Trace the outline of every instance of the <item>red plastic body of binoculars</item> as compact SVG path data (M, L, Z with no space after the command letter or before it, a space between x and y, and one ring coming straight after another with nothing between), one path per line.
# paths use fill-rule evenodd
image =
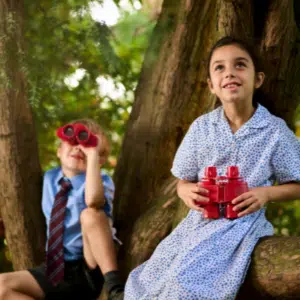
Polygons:
M201 186L209 191L209 196L208 194L209 201L207 202L195 201L197 205L198 205L204 208L204 217L206 218L217 219L222 217L220 208L223 208L224 217L230 219L234 219L238 217L238 211L233 210L234 205L230 202L235 198L244 193L248 191L248 186L241 176L239 178L239 171L237 166L228 166L226 176L217 176L217 172L216 167L209 167L205 168L205 175L199 182Z
M95 135L87 129L84 125L79 123L74 123L76 124L68 124L57 129L57 136L64 141L68 142L72 145L76 145L80 144L86 147L93 147L97 146L98 140L97 136Z

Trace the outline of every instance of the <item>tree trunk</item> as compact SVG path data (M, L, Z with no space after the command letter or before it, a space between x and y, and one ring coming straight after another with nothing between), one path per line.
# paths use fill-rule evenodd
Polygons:
M139 83L135 95L135 100L122 147L115 175L117 205L115 211L116 220L124 246L120 256L126 274L135 266L148 259L156 245L171 231L186 214L187 210L177 198L175 188L176 180L171 176L170 171L175 152L192 121L202 114L208 112L214 107L215 103L207 88L206 59L209 49L216 40L225 35L232 35L236 37L254 41L265 61L269 63L268 79L264 88L271 96L272 101L263 102L272 112L282 117L291 125L293 114L298 104L299 85L297 81L299 77L300 59L296 25L293 21L293 2L288 0L257 1L229 0L225 1L217 0L184 0L180 1L165 0L147 52ZM300 276L300 270L294 270ZM259 246L255 253L261 251ZM258 267L254 264L254 271Z
M41 211L41 171L38 159L38 153L31 111L26 95L25 73L26 69L23 58L23 21L22 17L23 7L23 1L1 0L0 5L0 117L0 166L1 170L0 177L0 213L5 224L7 241L12 257L13 266L15 270L24 269L40 263L44 257L40 247L44 247L44 222Z
M276 299L280 300L291 299L300 299L300 287L299 283L300 275L300 237L269 237L264 239L257 245L252 257L252 262L245 282L241 289L238 299L242 300L263 299Z

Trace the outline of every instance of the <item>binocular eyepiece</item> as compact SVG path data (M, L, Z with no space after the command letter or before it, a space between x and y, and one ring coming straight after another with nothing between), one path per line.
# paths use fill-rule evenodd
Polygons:
M97 146L98 142L98 140L97 136L87 129L87 127L80 123L76 123L74 124L68 124L57 129L57 135L60 139L69 143L72 145L77 145L79 144L84 146L85 147L93 147Z

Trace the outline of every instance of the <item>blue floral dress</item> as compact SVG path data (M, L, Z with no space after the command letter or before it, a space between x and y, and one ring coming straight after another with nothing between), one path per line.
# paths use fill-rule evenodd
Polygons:
M245 277L250 261L252 252L259 239L273 234L273 226L265 219L265 208L256 212L234 220L230 220L223 218L215 220L204 219L201 212L191 210L185 219L178 225L174 231L159 244L150 259L132 271L129 276L125 290L125 300L161 299L208 300L234 299ZM281 184L293 181L300 182L300 144L293 133L286 125L283 120L272 115L263 106L259 105L251 119L233 134L227 121L222 107L200 117L194 121L183 140L176 154L171 172L178 178L191 181L199 180L203 176L205 166L216 166L220 175L225 175L226 167L230 165L238 165L241 174L246 180L250 188L260 186L270 186L276 181Z

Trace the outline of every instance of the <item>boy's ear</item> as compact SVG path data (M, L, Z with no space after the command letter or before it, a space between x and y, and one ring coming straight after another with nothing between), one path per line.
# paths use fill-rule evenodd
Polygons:
M100 165L106 164L105 163L107 159L100 155L99 161Z
M256 89L260 87L261 87L262 83L263 84L265 77L265 76L264 72L259 72L256 74L255 87Z
M212 94L215 94L214 88L212 83L209 77L207 80L208 86Z
M61 142L58 146L56 153L58 158L60 158L61 154Z

